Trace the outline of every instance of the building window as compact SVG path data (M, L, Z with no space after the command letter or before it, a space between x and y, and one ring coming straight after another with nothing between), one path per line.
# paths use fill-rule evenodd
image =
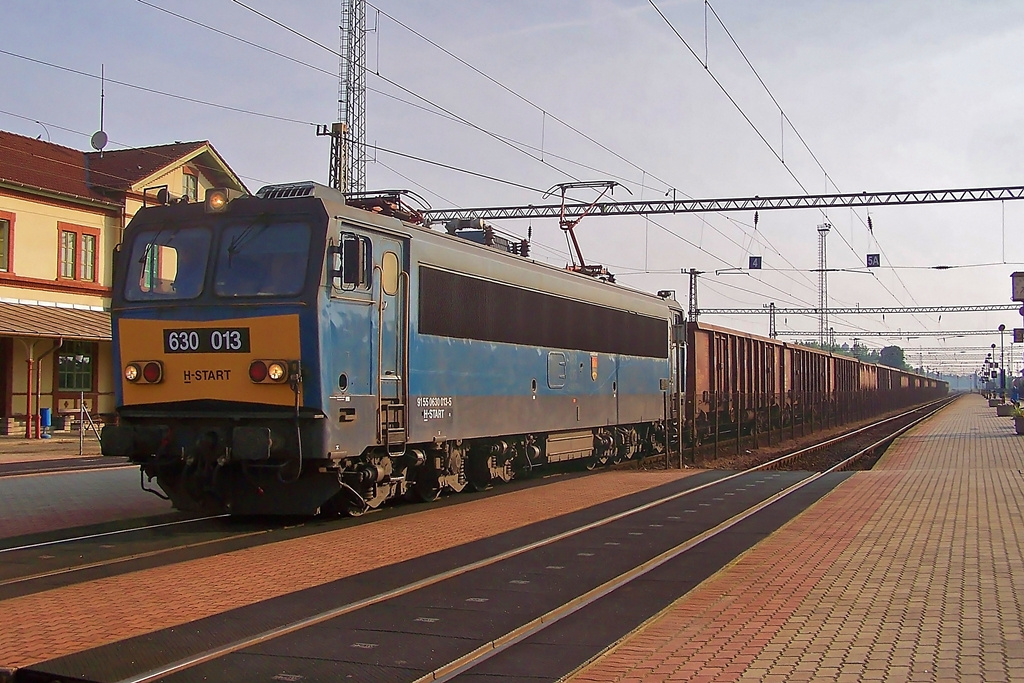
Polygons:
M93 388L93 375L95 352L95 344L88 342L74 341L65 343L58 351L58 391L92 392Z
M96 236L89 234L83 234L81 237L81 279L84 281L94 282L96 278L95 276L96 260Z
M61 278L66 279L74 279L76 272L77 238L77 234L72 231L62 230L60 241L60 268Z
M6 217L0 217L0 271L9 272L11 268L11 219Z
M187 169L185 169L183 177L183 195L193 202L197 201L198 197L198 180L196 175L189 173Z
M58 223L59 234L58 275L60 280L77 280L85 282L98 282L97 255L99 243L99 229L62 223Z

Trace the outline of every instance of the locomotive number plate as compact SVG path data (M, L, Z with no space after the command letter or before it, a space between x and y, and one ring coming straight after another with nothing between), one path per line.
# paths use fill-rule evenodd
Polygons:
M164 348L164 353L250 353L250 343L249 328L197 328L195 329L167 329L163 330Z

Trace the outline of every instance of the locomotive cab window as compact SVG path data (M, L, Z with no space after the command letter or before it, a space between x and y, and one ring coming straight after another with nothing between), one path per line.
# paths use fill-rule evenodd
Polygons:
M124 293L126 300L137 301L171 299L191 299L197 297L202 290L211 236L210 230L200 228L184 228L176 230L154 230L139 233L135 238L129 258L128 271Z
M301 292L305 283L310 240L310 227L304 223L285 222L279 223L262 222L229 226L223 232L217 252L214 290L219 297L258 297L295 296Z
M349 233L341 233L341 244L334 257L334 261L331 265L332 286L346 291L370 289L372 268L372 244L367 237Z

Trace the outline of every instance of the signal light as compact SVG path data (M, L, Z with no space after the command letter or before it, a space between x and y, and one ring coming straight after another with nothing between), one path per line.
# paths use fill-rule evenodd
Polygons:
M263 362L258 360L252 362L249 369L249 375L251 380L256 383L261 383L267 378L267 365Z
M163 372L162 364L157 361L150 361L145 364L142 374L145 381L149 383L157 383L162 380Z
M249 372L250 380L254 383L282 383L288 380L288 363L285 361L273 361L255 360L250 363Z

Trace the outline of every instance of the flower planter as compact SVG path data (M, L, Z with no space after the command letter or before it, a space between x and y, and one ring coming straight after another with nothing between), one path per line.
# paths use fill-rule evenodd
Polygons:
M1015 406L1010 403L1004 403L996 406L997 416L1003 417L1008 416L1012 416Z
M989 407L995 407L999 405L1001 401L997 398L990 398L989 400L988 398L988 403Z
M1024 435L1024 416L1015 416L1014 418L1015 433L1019 435Z

